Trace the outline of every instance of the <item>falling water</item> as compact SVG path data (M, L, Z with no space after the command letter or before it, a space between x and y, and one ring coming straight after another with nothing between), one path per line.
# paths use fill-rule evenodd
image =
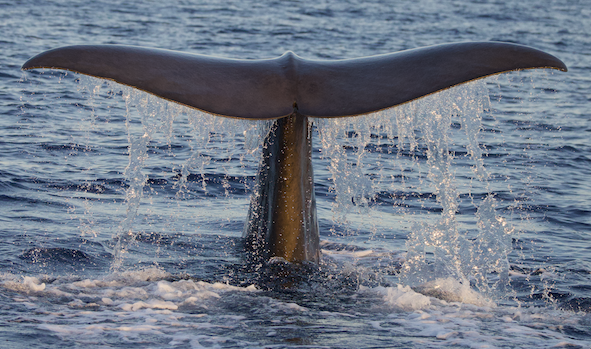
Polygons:
M333 120L317 120L321 143L321 157L328 159L332 183L331 190L335 196L333 211L337 220L344 221L349 213L354 212L370 218L368 224L376 218L372 210L400 212L399 219L409 222L410 229L406 244L407 254L399 280L404 284L419 288L439 280L431 286L441 289L445 283L451 287L468 289L472 286L485 294L507 285L509 266L506 254L510 253L512 228L495 211L495 198L488 185L488 174L482 160L483 149L479 142L479 136L483 114L489 110L489 98L485 80L477 80L373 115ZM404 208L409 205L420 205L422 214L409 216ZM386 207L379 195L384 192L394 193ZM377 153L378 162L366 163L368 153ZM447 279L455 280L451 285Z
M125 102L125 123L128 145L128 163L123 172L128 185L125 191L125 200L126 212L125 217L119 224L114 237L116 244L113 249L114 259L112 267L115 271L121 268L125 255L139 233L137 221L140 207L143 201L149 201L151 193L146 194L145 189L150 179L145 172L146 163L152 160L159 162L170 161L163 166L170 168L175 179L173 186L175 193L174 199L179 207L181 201L196 198L188 184L188 179L196 176L199 183L198 190L204 195L200 198L208 197L208 183L210 179L206 175L213 168L217 168L221 173L221 182L224 192L220 195L214 195L220 199L232 199L229 180L232 175L243 174L259 155L262 140L272 123L265 121L249 121L218 117L163 100L147 93L125 86L86 76L81 76L80 90L88 94L91 107L102 93L111 96L120 94ZM190 153L176 154L174 150L176 142L183 142L189 145ZM208 213L191 212L197 222L200 217L207 220ZM90 116L93 125L96 121L93 111ZM245 181L243 185L247 191L251 184ZM155 154L156 159L150 159L151 153ZM242 173L237 173L236 168L243 169ZM238 167L233 161L239 161Z
M589 235L591 153L589 145L590 12L583 2L556 0L537 7L522 1L409 1L392 6L383 1L274 2L272 7L258 1L164 3L131 0L104 6L104 2L44 2L26 0L3 3L0 14L3 39L0 84L1 139L0 204L1 243L0 300L1 343L11 347L204 348L335 347L448 348L501 347L506 348L589 347L591 322ZM486 78L492 106L486 112L486 93L477 82L374 115L352 119L315 120L313 159L323 259L315 271L293 290L269 289L241 260L240 238L258 165L259 134L265 134L265 125L204 115L113 84L83 78L81 96L76 90L77 74L34 70L19 75L20 64L33 55L63 45L112 43L144 46L241 59L275 57L290 49L309 60L354 58L447 42L490 40L521 43L555 54L569 66L568 74L535 71L500 75L497 81ZM509 287L504 292L507 244L511 237ZM143 159L128 158L131 148ZM472 89L469 98L462 97L465 89Z
M512 229L495 210L496 200L487 183L489 176L483 162L483 149L479 142L483 114L490 108L486 82L478 80L396 107L365 116L333 119L315 119L320 156L330 174L330 194L332 198L333 228L343 234L356 234L348 219L365 221L371 228L371 240L382 234L382 224L376 224L376 218L397 219L405 222L395 227L409 226L406 259L399 274L399 281L427 293L441 296L469 292L471 287L488 296L507 285L509 268L507 256L510 250ZM213 116L165 101L143 92L90 78L85 78L83 84L94 100L105 87L110 95L120 94L124 98L129 160L124 172L128 186L125 193L126 215L117 228L113 268L121 268L123 259L139 230L136 222L141 203L151 198L145 191L149 177L143 172L152 148L162 149L161 156L177 164L170 167L176 176L176 201L182 201L191 195L187 182L188 176L197 175L201 192L208 193L206 168L220 167L222 172L228 169L223 163L237 157L245 174L255 167L264 135L268 132L270 121L246 121ZM185 154L175 154L175 142L189 142L191 151ZM420 205L420 214L409 215L408 207ZM222 198L231 199L227 182ZM382 200L383 193L393 193L386 200ZM369 154L378 161L367 162Z

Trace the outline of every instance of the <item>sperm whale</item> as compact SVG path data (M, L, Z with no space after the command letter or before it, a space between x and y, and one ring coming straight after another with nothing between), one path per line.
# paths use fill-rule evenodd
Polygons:
M231 59L166 50L122 45L80 45L63 47L47 51L33 57L22 66L23 71L38 68L62 69L110 80L142 90L168 100L219 116L246 119L268 119L274 122L264 141L262 156L243 234L247 248L263 261L276 256L295 263L307 261L317 262L320 258L318 226L312 164L311 125L309 118L330 118L362 115L388 108L476 79L509 71L542 68L555 69L566 72L567 66L556 57L539 50L525 46L498 42L468 42L437 45L368 57L340 60L307 60L289 51L277 58L254 60Z

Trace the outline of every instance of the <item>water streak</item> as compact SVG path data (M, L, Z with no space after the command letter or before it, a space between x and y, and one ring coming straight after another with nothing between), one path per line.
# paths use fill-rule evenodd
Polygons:
M465 285L471 285L486 293L507 283L508 265L507 256L511 247L511 229L495 211L495 199L489 188L488 175L483 163L479 134L482 127L482 115L490 108L486 81L475 81L373 115L333 120L317 120L322 157L329 160L329 170L331 174L331 190L336 197L332 206L335 219L343 223L354 212L374 218L370 211L381 205L379 195L380 191L399 193L401 199L393 201L393 210L417 201L427 211L424 217L404 217L412 226L406 243L407 255L399 281L412 286L423 285L436 279L450 277ZM474 208L472 215L461 214L461 222L458 218L460 203L468 199ZM380 159L379 163L366 163L369 154ZM490 276L496 272L502 276L491 284ZM390 164L391 153L396 155L397 164ZM474 192L481 194L479 200L472 197ZM397 166L399 171L392 171Z
M190 192L188 182L190 175L196 174L200 177L201 191L206 195L208 190L207 182L211 167L220 167L225 170L222 186L225 190L225 197L230 198L228 175L232 174L228 168L236 169L235 160L239 162L239 168L245 168L248 162L259 155L263 134L267 133L270 126L269 121L256 121L231 119L218 117L163 100L147 93L119 84L90 77L82 76L81 90L88 94L88 104L92 107L91 117L92 125L97 121L94 112L94 103L106 86L108 95L121 95L125 103L125 122L128 144L128 163L123 172L128 185L125 191L126 217L119 223L115 237L113 270L119 270L123 264L124 256L135 242L138 232L136 222L142 202L149 198L144 194L149 178L145 171L151 150L162 146L166 148L165 156L175 161L177 156L186 158L177 168L173 163L168 165L176 180L173 186L176 191L176 197L179 201L185 199ZM182 143L181 148L189 147L188 154L175 154L172 143ZM232 162L228 167L223 164Z

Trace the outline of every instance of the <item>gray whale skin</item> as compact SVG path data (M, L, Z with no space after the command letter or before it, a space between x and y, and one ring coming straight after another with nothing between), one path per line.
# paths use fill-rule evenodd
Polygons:
M255 260L266 261L271 258L280 258L293 263L320 260L319 238L312 165L311 128L309 117L327 118L363 115L391 107L476 79L513 70L549 68L567 72L567 66L554 56L526 46L497 42L467 42L437 45L387 54L353 59L327 61L302 59L290 51L277 58L257 60L239 60L150 48L115 45L83 45L63 47L44 52L28 60L23 66L23 70L38 68L62 69L115 81L208 113L225 117L249 119L275 119L271 129L264 142L263 153L244 231L245 245Z

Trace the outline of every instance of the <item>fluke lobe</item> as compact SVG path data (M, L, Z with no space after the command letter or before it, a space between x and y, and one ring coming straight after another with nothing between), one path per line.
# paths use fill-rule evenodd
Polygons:
M565 64L554 56L526 46L496 42L467 42L438 45L363 58L330 61L308 60L289 52L277 58L258 60L238 60L141 47L113 45L84 45L63 47L44 52L32 58L23 65L22 70L41 68L63 69L110 80L139 89L169 100L219 116L249 119L276 119L264 141L263 154L244 232L246 245L261 261L277 256L291 262L318 261L320 257L318 228L311 157L311 127L308 117L330 118L363 115L391 107L476 79L513 70L548 68L567 71Z

